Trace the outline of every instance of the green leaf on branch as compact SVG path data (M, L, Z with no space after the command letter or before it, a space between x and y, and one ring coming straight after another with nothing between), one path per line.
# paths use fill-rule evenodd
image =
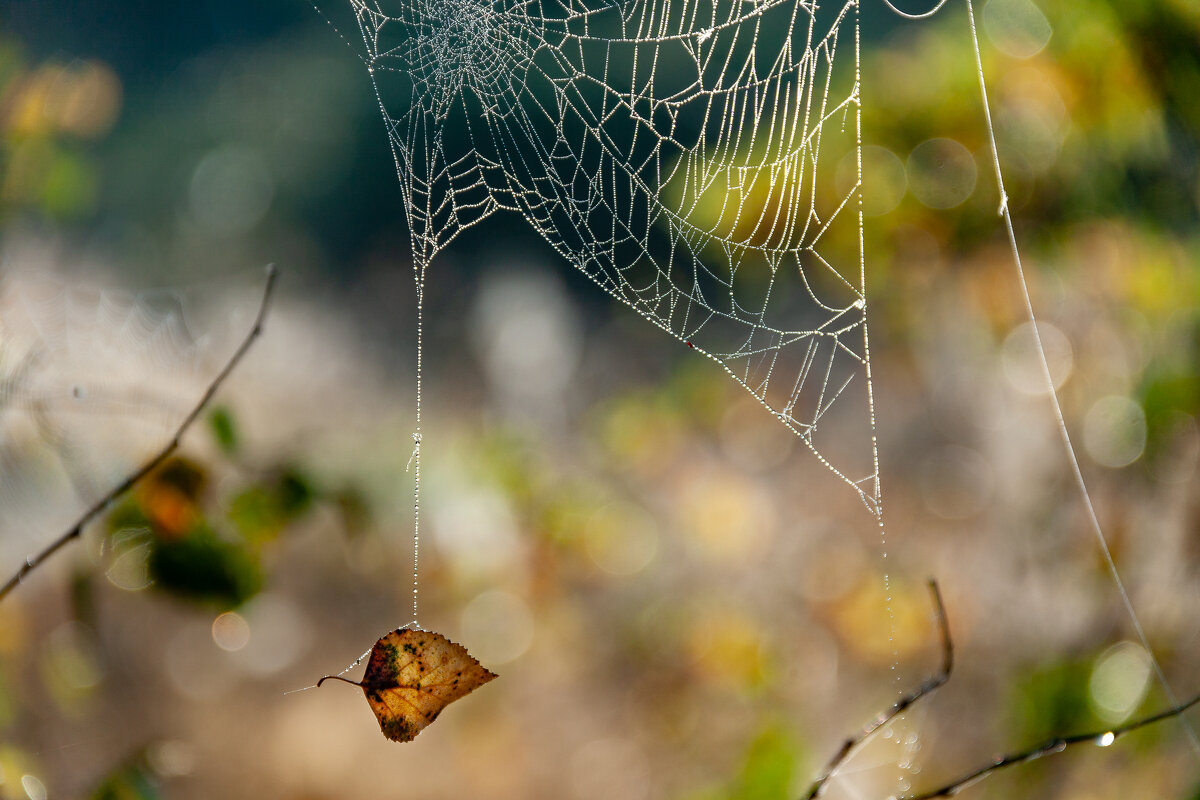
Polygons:
M234 455L238 451L240 438L238 430L232 415L228 408L224 406L218 406L211 411L208 418L209 426L215 440L222 452L228 455Z
M243 546L221 539L210 529L201 525L182 538L155 541L150 553L148 562L149 572L158 589L189 599L211 604L222 609L237 607L255 595L261 588L263 580L259 563Z

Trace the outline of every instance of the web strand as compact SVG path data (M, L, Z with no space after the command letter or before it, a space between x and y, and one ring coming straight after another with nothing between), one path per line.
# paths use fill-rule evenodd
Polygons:
M413 523L412 588L413 616L411 625L419 630L419 581L421 458L422 436L421 426L424 332L424 266L417 266L417 300L416 323L417 332L415 386L415 429L413 435L414 445L410 462L412 466L414 478L413 499Z
M876 515L878 524L886 610L888 617L889 640L892 645L892 662L890 667L897 685L897 692L901 692L895 606L887 560L888 548L886 527L883 512L883 503L877 429L870 352L869 327L866 323L866 270L863 184L862 85L861 52L861 0L855 4L855 18L854 23L855 45L854 49L855 149L857 184L857 223L860 285L864 287L863 308L863 355L873 471L875 478L874 494Z
M1076 452L1071 440L1043 344L1037 326L1037 321L1016 238L1001 169L985 79L973 8L972 0L966 0L980 93L996 181L1000 199L998 213L1003 218L1010 251L1027 318L1033 333L1039 364L1054 414L1057 427L1071 471L1073 480L1086 512L1088 522L1139 642L1149 656L1156 676L1171 706L1178 706L1179 702L1168 681L1160 662L1155 655L1116 565L1084 478ZM1200 760L1200 739L1189 721L1181 716L1180 721L1186 730L1195 754Z

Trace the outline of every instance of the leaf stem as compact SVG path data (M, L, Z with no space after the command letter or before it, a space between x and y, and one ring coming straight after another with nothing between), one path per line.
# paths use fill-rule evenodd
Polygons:
M362 683L345 678L339 675L328 675L317 681L316 685L318 688L322 685L324 681L332 679L344 682L356 686L362 687Z

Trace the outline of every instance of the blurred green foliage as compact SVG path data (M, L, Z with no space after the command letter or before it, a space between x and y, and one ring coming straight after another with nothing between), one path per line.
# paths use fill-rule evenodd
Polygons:
M91 800L159 800L163 795L159 790L153 770L146 766L143 758L139 758L120 768L104 779L91 796Z
M316 490L310 483L309 478L293 466L284 466L277 472L266 477L259 483L245 488L230 500L228 517L248 542L264 543L273 540L286 526L299 519L310 509L314 501Z
M18 709L13 692L9 684L7 670L0 669L0 729L7 728L15 720Z
M1004 3L994 0L979 7L983 54L1002 168L1027 267L1053 274L1075 293L1076 314L1105 315L1094 324L1116 326L1115 337L1143 349L1144 361L1129 393L1146 412L1148 464L1168 451L1182 420L1200 415L1200 112L1200 13L1194 3L1089 1L1038 4L1052 31L1043 49L1026 57L1007 56L1002 34L988 15ZM868 260L876 289L917 297L934 282L959 288L963 302L999 336L1020 320L1013 293L1003 252L995 248L997 202L974 70L963 67L974 60L962 15L949 11L930 23L911 27L866 55L863 110L868 142L893 152L901 162L930 134L958 141L973 155L978 179L972 198L954 209L934 209L908 199L868 228ZM909 304L884 321L885 340L922 348L920 309ZM1109 353L1077 351L1077 367L1085 371L1110 371ZM1080 322L1068 335L1077 345L1093 333ZM879 191L878 176L867 172L865 192ZM916 230L926 243L915 251L907 245ZM1042 276L1037 283L1053 285L1054 278Z
M118 116L122 100L121 82L108 65L98 61L82 61L63 64L54 59L35 64L29 63L17 41L0 33L0 224L16 212L31 211L51 221L66 222L88 216L96 210L100 186L100 166L94 152L95 142L107 134Z
M740 769L724 788L700 793L693 800L777 800L790 797L797 793L797 782L800 764L800 747L794 736L786 727L776 724L768 724L760 730L747 747Z
M1032 234L1042 240L1060 236L1064 225L1114 216L1138 222L1151 230L1167 229L1191 236L1200 214L1196 192L1196 146L1200 139L1200 117L1195 110L1200 51L1193 45L1200 34L1200 17L1183 3L1085 1L1040 4L1053 32L1043 50L1023 59L1002 53L995 35L981 42L1006 182L1021 217L1039 220ZM961 141L976 157L982 177L990 170L975 73L970 41L961 13L948 13L928 24L910 27L904 37L868 54L863 112L871 141L904 155L933 132ZM985 179L969 207L947 215L961 233L977 240L995 235L996 195ZM907 217L944 216L910 204L902 213ZM981 8L981 35L988 36L988 3Z
M1005 727L1011 741L1030 744L1047 740L1051 737L1100 728L1105 725L1092 714L1088 692L1091 660L1065 660L1050 663L1030 670L1011 688L1011 696L1005 707L1009 710L1010 720Z
M207 602L224 609L235 608L256 594L261 589L262 577L258 562L241 543L223 540L215 533L203 525L197 525L177 540L155 539L148 561L149 573L157 589L182 597Z
M225 455L232 455L238 450L240 437L229 409L222 405L213 409L207 417L214 439Z
M209 465L176 455L147 477L112 510L107 517L108 547L117 555L137 546L146 548L146 577L157 591L224 610L236 608L258 594L266 580L264 559L274 542L291 526L304 520L318 503L328 502L339 511L349 530L360 530L370 513L353 487L329 491L319 488L305 471L289 461L240 468L240 479L214 488L213 471L222 465ZM240 449L234 414L222 407L209 416L209 430L219 450L234 467L239 464Z

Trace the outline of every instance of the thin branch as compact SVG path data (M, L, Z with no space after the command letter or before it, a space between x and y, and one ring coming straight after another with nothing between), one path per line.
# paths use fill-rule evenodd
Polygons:
M905 795L899 800L928 800L953 796L996 771L1012 765L1021 764L1059 753L1071 746L1084 743L1093 743L1099 746L1107 747L1124 735L1133 731L1182 714L1190 708L1200 703L1200 694L1191 700L1158 713L1133 722L1121 727L1067 737L1059 737L1024 751L996 758L992 763L971 772L943 787L916 795Z
M276 268L272 265L267 268L267 277L262 299L254 324L230 359L213 380L192 410L183 420L168 443L161 450L85 511L83 515L70 528L38 554L27 557L25 562L0 590L0 602L22 582L26 576L70 542L79 538L84 527L107 508L109 504L122 495L148 474L164 462L178 447L184 433L194 422L261 333L264 320L268 310L277 274Z
M830 777L874 732L908 709L915 703L947 682L953 669L954 653L947 617L937 583L931 579L928 584L937 617L942 649L943 659L940 671L911 693L902 697L890 707L876 716L856 735L846 740L822 771L805 796L803 800L814 800L819 797Z

